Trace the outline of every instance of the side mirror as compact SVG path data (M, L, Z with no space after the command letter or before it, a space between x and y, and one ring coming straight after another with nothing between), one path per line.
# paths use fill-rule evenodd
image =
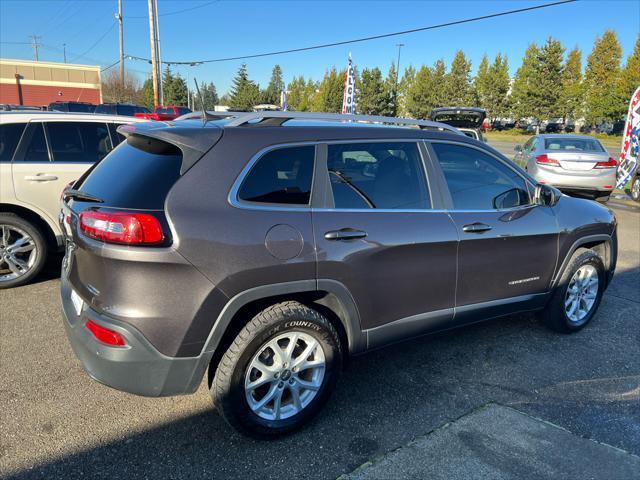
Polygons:
M548 185L538 183L536 186L534 196L534 202L538 205L550 207L556 205L561 195L560 191Z
M522 149L522 145L519 145L519 144L514 147L514 151L518 153L522 152L523 148Z

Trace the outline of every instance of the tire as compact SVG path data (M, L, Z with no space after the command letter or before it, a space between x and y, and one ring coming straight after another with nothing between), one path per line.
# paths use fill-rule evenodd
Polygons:
M549 302L544 310L540 313L540 317L547 327L555 331L563 333L571 333L579 331L586 326L595 314L601 301L604 290L606 275L604 265L601 259L593 250L579 249L572 256ZM574 285L574 280L577 273L581 268L583 272L590 272L593 278L597 278L597 290L592 286L588 288L580 286L579 282ZM572 319L571 310L576 304L572 302L565 308L565 302L569 302L571 294L570 288L574 291L582 291L586 289L587 293L582 293L582 300L578 300L577 306ZM593 294L593 303L587 308L591 300Z
M633 181L631 185L631 198L637 202L640 202L640 176L636 176Z
M214 405L226 421L233 427L244 433L257 438L268 438L286 434L300 428L321 410L335 386L342 366L342 352L338 334L329 321L318 312L295 301L285 301L271 306L257 314L240 332L219 362L210 389ZM321 362L324 356L324 368L316 366L300 369L296 365L302 362L303 352L308 348L312 350L306 356L312 363ZM258 383L264 376L271 379L256 389L245 390L245 383ZM294 335L298 335L293 353L290 357L287 352ZM275 344L282 352L282 357L278 357L271 346ZM256 369L256 365L263 369L269 365L273 370L269 373ZM276 415L276 398L280 398L281 410ZM263 408L258 408L271 393L274 400L267 401ZM298 404L294 405L294 389L298 392ZM304 388L303 383L308 386L315 383L314 390Z
M47 253L47 245L43 234L35 225L12 213L0 213L0 289L10 288L26 284L32 280L42 269L46 261ZM28 240L16 247L22 249L33 247L29 250L17 252L10 250L10 247L26 237ZM24 264L26 267L21 268Z

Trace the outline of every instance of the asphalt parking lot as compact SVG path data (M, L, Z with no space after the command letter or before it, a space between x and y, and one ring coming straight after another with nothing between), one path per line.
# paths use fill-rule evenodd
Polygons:
M502 405L558 425L578 437L608 444L633 455L640 455L640 239L640 209L615 209L619 222L620 251L616 275L593 322L578 334L566 336L550 332L529 315L513 316L430 337L414 340L352 359L326 409L308 428L283 440L267 442L249 440L232 431L212 408L205 385L193 396L156 399L142 398L113 390L94 382L84 373L66 341L58 300L57 261L53 261L37 283L0 293L0 413L1 417L0 476L16 478L203 478L331 478L352 472L366 461L393 450L489 404Z

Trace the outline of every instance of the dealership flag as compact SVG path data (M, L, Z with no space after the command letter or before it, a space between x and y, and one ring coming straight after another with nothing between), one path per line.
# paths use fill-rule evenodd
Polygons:
M636 89L631 99L625 125L624 135L622 143L622 149L619 158L619 164L617 172L617 188L623 188L627 182L634 174L638 168L640 160L639 155L640 127L640 87Z
M281 92L281 110L283 111L287 111L287 105L286 92L287 91L283 90Z
M352 62L351 54L349 54L347 74L346 76L345 83L342 108L342 114L356 114L355 93L355 74Z

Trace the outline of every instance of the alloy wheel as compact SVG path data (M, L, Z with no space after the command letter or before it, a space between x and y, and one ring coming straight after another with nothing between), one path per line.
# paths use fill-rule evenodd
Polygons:
M322 345L312 336L304 332L290 331L273 338L260 347L248 366L245 378L245 395L250 409L261 418L268 420L282 420L292 417L309 405L318 393L324 380L326 361Z
M581 323L592 310L596 300L598 292L598 273L596 269L593 265L587 264L580 267L574 274L569 282L565 298L565 313L570 322L575 323Z
M35 241L28 233L17 227L10 225L0 225L0 282L6 282L14 280L27 274L33 267L36 261L38 253Z

